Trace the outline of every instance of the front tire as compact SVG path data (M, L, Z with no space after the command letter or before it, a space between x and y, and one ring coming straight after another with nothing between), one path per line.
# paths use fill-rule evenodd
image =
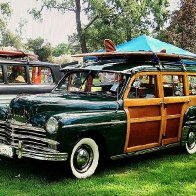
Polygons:
M196 132L192 130L191 130L188 135L187 141L186 144L186 150L189 154L193 154L196 153Z
M90 138L83 138L75 145L72 151L70 159L70 166L72 174L77 178L86 178L94 174L95 171L98 165L99 157L99 151L98 146L94 140Z

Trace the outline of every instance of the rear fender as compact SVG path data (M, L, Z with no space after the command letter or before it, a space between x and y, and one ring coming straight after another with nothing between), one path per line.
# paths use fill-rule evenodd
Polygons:
M193 107L188 108L186 112L185 113L183 124L182 135L181 145L184 146L186 144L188 136L188 133L191 131L196 131L196 106L191 106Z

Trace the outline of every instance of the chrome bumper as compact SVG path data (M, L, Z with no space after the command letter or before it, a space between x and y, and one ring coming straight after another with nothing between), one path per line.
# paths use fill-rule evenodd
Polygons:
M61 152L55 153L49 153L41 152L31 151L24 149L23 148L21 153L19 150L16 150L16 154L18 155L18 158L26 157L35 159L39 160L56 161L66 161L68 157L68 153L59 153Z
M3 145L10 149L12 149L11 152L7 153L6 152L5 150L3 151L0 150L0 155L5 156L12 158L16 155L20 158L24 157L31 158L39 160L56 161L66 161L68 157L68 153L52 152L47 152L33 151L23 148L23 147L21 144L19 148L16 148L10 145L0 144L0 146Z

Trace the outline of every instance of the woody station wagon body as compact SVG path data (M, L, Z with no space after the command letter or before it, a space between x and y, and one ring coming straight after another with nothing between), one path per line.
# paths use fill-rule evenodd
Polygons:
M196 74L195 59L187 57L180 57L176 55L171 55L159 53L146 52L130 53L113 53L108 52L104 53L87 54L86 56L97 56L97 62L90 62L82 65L78 64L68 66L62 69L64 76L51 93L47 94L34 95L17 97L11 101L9 110L0 110L0 154L11 157L16 155L20 158L25 157L44 160L61 161L67 161L69 169L76 178L85 178L92 175L95 171L98 165L100 159L104 156L112 159L116 159L176 146L185 146L189 154L193 154L196 150L195 138L196 124Z

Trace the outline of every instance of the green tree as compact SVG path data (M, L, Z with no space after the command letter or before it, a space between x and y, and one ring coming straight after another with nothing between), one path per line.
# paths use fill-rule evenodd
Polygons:
M0 44L1 46L5 46L4 44L5 40L4 40L5 38L4 37L7 32L7 21L11 15L12 10L11 9L9 3L0 3Z
M21 38L19 34L16 34L7 29L7 24L8 20L9 20L12 13L12 10L9 4L10 3L0 3L0 46L5 47L11 46L17 49L21 49L23 45L22 44Z
M14 48L19 50L20 49L23 47L22 40L21 42L21 37L15 34L8 30L6 31L4 31L2 35L2 38L1 43L3 47L8 47L10 46Z
M173 12L171 22L168 28L162 32L162 36L164 40L176 45L184 49L186 49L196 53L196 5L195 0L181 0L181 4L180 9Z
M82 52L87 52L87 48L94 50L100 47L100 42L102 43L104 38L112 38L116 43L131 39L136 36L143 33L149 33L149 28L153 33L153 30L157 32L161 30L168 17L168 12L166 9L169 5L167 0L111 0L64 0L60 1L56 0L38 0L41 4L41 8L32 9L30 13L36 18L40 18L42 13L43 9L56 9L64 13L67 11L73 11L75 14L76 25L77 29L77 33L71 37L72 42L77 40L80 44ZM88 15L89 22L86 26L82 25L80 15L82 10Z
M169 16L169 11L166 9L169 5L167 0L159 0L161 1L150 0L152 1L144 0L139 1L135 0L115 0L111 1L102 1L101 5L98 0L97 3L97 5L93 7L96 9L87 10L90 11L90 17L98 13L99 17L86 31L86 35L87 39L88 47L92 52L94 48L97 49L103 48L103 41L106 37L112 40L117 44L127 41L142 34L151 34L158 35L163 28Z
M52 47L50 43L46 43L45 45L44 40L45 39L38 37L40 38L32 39L28 39L26 44L26 48L29 50L33 51L36 55L38 55L39 60L44 61L49 61L47 60L51 57L52 53Z
M61 43L57 45L53 50L52 55L56 57L61 56L63 54L71 54L72 52L71 45L69 44L63 43Z

